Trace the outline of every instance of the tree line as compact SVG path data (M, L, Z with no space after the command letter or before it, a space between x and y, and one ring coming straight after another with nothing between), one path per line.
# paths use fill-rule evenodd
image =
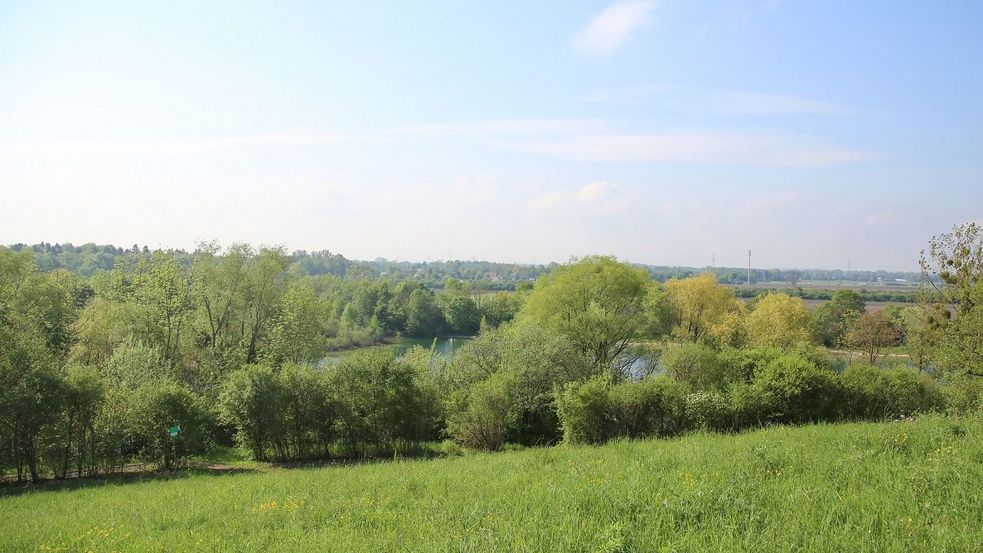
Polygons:
M601 256L578 259L542 275L529 292L480 294L465 282L449 279L438 293L418 282L306 273L282 249L203 245L187 261L173 252L152 252L86 278L65 270L39 271L30 252L0 251L0 471L19 479L109 473L137 461L170 469L216 446L238 445L258 460L293 460L410 452L444 439L464 447L495 450L509 443L531 445L670 435L696 428L729 431L766 424L885 418L932 410L964 411L980 408L983 355L974 341L981 328L982 232L973 224L933 239L923 261L926 285L918 303L891 311L867 312L861 296L845 290L811 313L800 298L771 292L746 303L710 273L658 283L646 269ZM398 335L434 336L447 331L479 334L449 357L419 346L400 356L389 348L356 352L335 365L322 362L326 350ZM875 366L891 344L907 350L915 367ZM862 350L866 362L848 365L826 348Z

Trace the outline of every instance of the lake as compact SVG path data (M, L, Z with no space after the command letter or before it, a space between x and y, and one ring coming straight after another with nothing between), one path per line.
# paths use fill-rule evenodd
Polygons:
M357 351L391 348L395 350L398 357L413 347L418 346L428 349L435 346L437 352L448 358L457 348L474 338L469 336L450 336L448 337L424 338L397 338L389 343L333 352L328 353L323 360L322 365L339 363L343 358Z

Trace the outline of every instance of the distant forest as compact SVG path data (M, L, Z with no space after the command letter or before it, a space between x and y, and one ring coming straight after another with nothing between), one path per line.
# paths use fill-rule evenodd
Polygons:
M341 277L370 278L386 277L395 282L413 280L431 288L440 289L449 278L470 283L474 289L491 291L514 290L520 283L533 281L539 276L555 268L556 264L522 264L456 260L420 262L394 261L380 258L370 261L348 259L343 255L326 250L312 252L297 250L289 255L297 271L310 276L333 275ZM99 270L112 270L121 259L137 260L150 257L154 249L135 244L129 248L88 243L81 245L42 243L30 245L19 243L7 247L14 251L32 251L38 270L45 272L61 268L86 277L91 276ZM800 281L839 281L901 287L918 282L920 273L879 270L874 271L814 269L753 269L751 273L751 283L790 282L793 286ZM680 267L640 265L650 272L654 280L661 282L674 278L685 278L707 272L715 273L722 284L746 284L748 277L747 268L707 267ZM184 266L191 266L193 253L180 250L169 250ZM827 299L821 293L814 299Z

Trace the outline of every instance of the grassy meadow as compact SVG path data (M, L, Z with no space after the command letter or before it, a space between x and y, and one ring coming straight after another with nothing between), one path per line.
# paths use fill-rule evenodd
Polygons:
M822 551L983 551L983 419L928 416L912 421L769 428L738 435L694 434L671 440L621 441L598 447L564 446L436 459L315 468L280 468L245 462L236 473L216 474L189 472L166 478L107 479L72 484L0 489L0 551Z

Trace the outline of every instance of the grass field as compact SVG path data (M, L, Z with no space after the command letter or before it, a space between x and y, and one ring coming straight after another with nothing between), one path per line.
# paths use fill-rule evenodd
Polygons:
M620 442L601 447L559 447L421 461L384 462L346 467L291 469L252 465L252 471L219 475L194 473L159 480L93 481L75 489L6 487L0 500L0 550L5 551L813 551L983 551L983 420L932 416L913 421L772 428L735 436L693 435L669 441Z

